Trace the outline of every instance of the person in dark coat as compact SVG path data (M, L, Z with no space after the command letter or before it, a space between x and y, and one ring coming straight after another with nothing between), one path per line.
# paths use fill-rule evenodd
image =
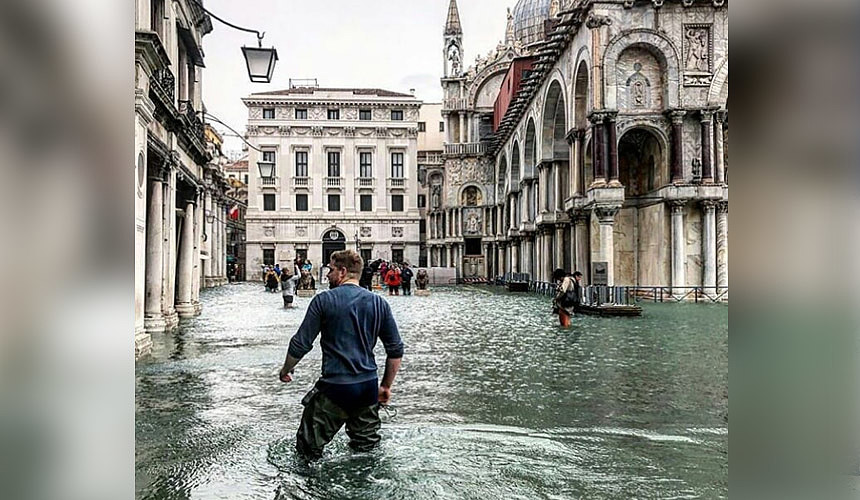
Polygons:
M411 282L413 278L414 274L407 262L403 267L401 271L401 278L402 282L401 285L404 295L412 295L411 290Z

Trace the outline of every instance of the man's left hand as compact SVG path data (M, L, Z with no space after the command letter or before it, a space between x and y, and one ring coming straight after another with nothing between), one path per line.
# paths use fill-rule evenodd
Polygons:
M290 372L286 371L285 368L282 368L279 374L279 378L281 382L285 383L289 383L293 380Z

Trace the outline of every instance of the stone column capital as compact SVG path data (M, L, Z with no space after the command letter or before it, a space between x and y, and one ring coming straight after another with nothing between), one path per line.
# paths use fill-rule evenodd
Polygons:
M593 110L587 117L588 121L594 125L600 125L605 121L607 117L607 112L600 110Z
M587 224L590 218L590 213L584 210L574 210L572 218L575 225L583 225Z
M669 204L673 215L677 214L681 214L683 213L688 202L688 200L673 200L669 202Z
M703 108L698 111L700 118L701 122L706 123L704 122L711 123L718 112L718 109L712 108Z
M716 200L702 200L701 205L705 213L714 213L716 209L716 207L718 203Z
M686 110L680 109L675 109L667 111L667 113L672 123L676 125L679 125L683 123L683 119L687 112Z
M601 225L612 224L614 223L614 219L620 207L612 205L613 206L598 206L594 208L594 212L598 219L598 221Z
M718 201L720 202L716 202L716 208L718 213L723 214L727 214L729 209L728 208L728 201Z
M714 118L718 124L723 124L727 121L728 117L728 110L722 109L714 111Z

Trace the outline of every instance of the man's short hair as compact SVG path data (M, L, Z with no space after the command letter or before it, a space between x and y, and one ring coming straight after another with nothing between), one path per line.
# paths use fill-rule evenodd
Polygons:
M581 272L577 271L576 270L573 274L574 279L575 278L577 277L581 277L584 275Z
M358 253L353 250L344 250L342 251L334 252L331 256L330 260L332 265L338 267L342 267L347 269L348 274L353 275L360 275L363 268L363 259Z

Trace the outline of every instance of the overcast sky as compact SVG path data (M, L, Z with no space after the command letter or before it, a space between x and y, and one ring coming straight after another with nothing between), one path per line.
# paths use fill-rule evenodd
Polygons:
M264 46L276 46L279 56L272 84L250 83L240 46L257 44L255 35L234 30L214 20L214 31L204 38L205 67L203 79L204 102L208 111L243 134L247 119L247 111L240 99L254 92L289 88L289 79L317 78L321 87L365 87L405 92L416 88L416 96L426 102L441 102L441 87L443 31L449 0L205 0L206 9L235 24L265 32ZM507 7L513 7L517 0L457 0L464 33L465 60L469 66L477 54L485 55L504 38ZM226 136L228 150L240 149L242 141Z

